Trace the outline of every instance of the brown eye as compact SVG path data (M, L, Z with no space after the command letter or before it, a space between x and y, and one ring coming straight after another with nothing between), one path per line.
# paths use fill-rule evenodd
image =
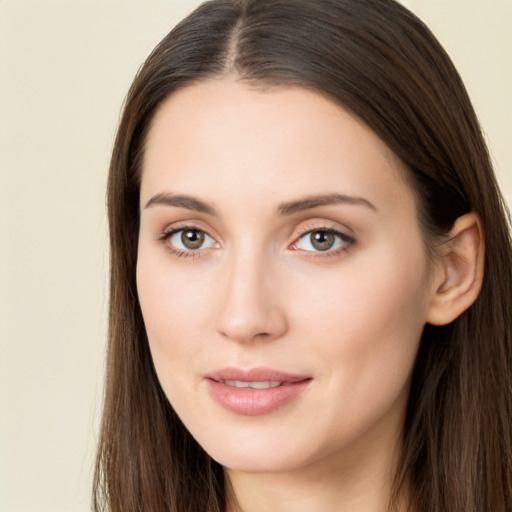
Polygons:
M334 246L336 239L335 235L331 232L323 231L314 231L310 233L310 240L312 247L319 251L326 251L330 249Z
M217 247L216 241L205 232L200 229L192 228L177 229L166 234L163 235L161 239L170 251L180 255L181 253L186 254L212 248Z
M205 240L205 236L204 232L198 230L192 229L187 230L183 230L181 236L181 241L184 247L190 250L195 250L199 249L203 245Z
M327 228L325 229L318 229L306 232L293 244L292 248L301 250L306 252L319 253L323 252L331 254L335 253L339 250L343 250L348 249L351 245L355 244L354 238L339 231Z

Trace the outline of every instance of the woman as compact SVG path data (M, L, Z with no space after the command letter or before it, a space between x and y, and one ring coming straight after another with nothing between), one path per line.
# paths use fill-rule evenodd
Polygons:
M472 511L512 511L511 390L511 245L505 211L474 111L454 66L427 28L403 7L391 0L212 0L196 10L159 44L138 74L129 93L116 140L110 170L108 197L111 244L111 304L106 396L95 483L94 510L245 511L259 510Z

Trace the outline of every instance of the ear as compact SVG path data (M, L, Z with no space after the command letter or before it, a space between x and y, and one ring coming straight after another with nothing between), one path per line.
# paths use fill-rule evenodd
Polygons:
M434 272L433 292L429 306L426 321L433 325L446 325L454 320L473 304L479 294L483 279L484 257L484 241L480 222L476 214L471 212L458 218L451 229L446 241L439 247Z

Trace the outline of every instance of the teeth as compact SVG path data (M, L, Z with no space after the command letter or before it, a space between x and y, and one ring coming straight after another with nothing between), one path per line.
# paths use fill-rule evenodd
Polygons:
M249 387L256 389L262 389L273 388L277 387L281 385L281 381L267 381L263 382L251 382L249 383Z
M249 382L238 381L234 380L226 380L222 381L222 383L228 386L238 388L248 388L249 386Z
M228 386L238 388L244 388L263 389L274 388L279 386L283 383L279 381L258 381L252 382L233 380L223 380L222 383Z

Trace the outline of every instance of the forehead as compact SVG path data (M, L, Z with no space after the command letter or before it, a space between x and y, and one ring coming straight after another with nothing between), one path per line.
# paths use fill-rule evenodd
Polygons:
M142 169L141 200L161 191L200 194L213 202L229 196L236 190L241 194L247 190L262 201L275 195L284 200L306 194L336 192L359 195L362 191L370 195L395 194L400 189L410 201L411 194L404 178L406 171L400 161L384 143L359 119L334 102L313 91L298 87L257 88L231 77L202 82L185 88L175 93L162 104L155 115L147 138Z

